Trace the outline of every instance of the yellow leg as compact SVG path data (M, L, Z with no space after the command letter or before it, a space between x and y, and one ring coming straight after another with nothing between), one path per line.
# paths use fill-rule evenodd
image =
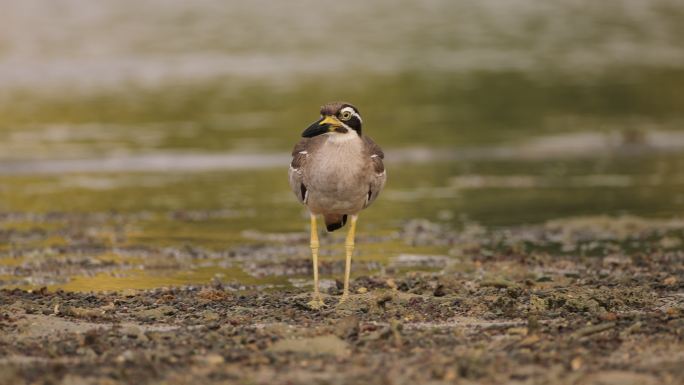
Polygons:
M339 303L341 303L347 300L349 295L349 286L352 254L353 254L355 243L354 244L357 215L352 215L350 222L350 227L348 231L345 243L346 253L345 273L343 293Z
M324 306L324 303L321 297L319 290L318 262L318 257L319 243L317 229L317 222L315 214L311 214L311 226L310 245L311 249L312 257L314 280L314 288L313 299L307 304L313 309L318 309Z

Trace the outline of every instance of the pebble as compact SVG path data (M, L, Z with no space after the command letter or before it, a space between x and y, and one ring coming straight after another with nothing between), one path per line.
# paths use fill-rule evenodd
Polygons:
M131 338L138 338L142 333L141 329L136 326L132 325L127 325L129 326L125 326L121 329L121 333Z
M176 312L175 308L167 305L163 305L156 308L143 310L139 311L135 313L137 317L144 319L158 320L159 319L166 315L171 315Z
M538 335L534 334L526 337L519 342L519 345L524 347L528 347L533 345L540 341L540 337Z
M209 322L218 321L220 318L219 314L213 311L207 310L203 312L202 311L202 316L203 320Z
M358 337L360 326L360 322L358 316L352 315L344 318L338 322L335 326L335 335L341 338L346 340L353 339Z
M655 377L647 374L626 371L610 370L595 373L588 376L581 383L597 385L654 385L658 383Z
M270 351L276 353L289 352L306 354L312 356L325 355L330 355L338 357L348 356L350 352L348 344L344 341L334 335L325 335L321 336L298 339L289 339L279 340L269 348Z
M135 360L135 354L136 353L131 350L127 350L123 352L123 353L116 357L115 361L119 363L132 362Z
M197 357L195 359L196 361L208 365L219 365L224 363L225 361L224 357L218 354L206 354L208 355Z

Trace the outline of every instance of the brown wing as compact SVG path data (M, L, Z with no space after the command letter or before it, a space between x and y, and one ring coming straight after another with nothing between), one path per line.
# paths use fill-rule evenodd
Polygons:
M289 182L291 189L299 201L304 204L306 203L307 193L307 189L303 182L303 168L306 162L308 155L308 147L310 140L309 138L302 138L295 146L292 152L292 160L290 165L288 174L289 178Z
M387 176L383 161L384 157L384 153L379 145L377 145L369 136L363 136L365 144L366 153L369 157L372 164L374 173L371 175L368 196L366 203L364 207L368 207L378 196L385 184Z

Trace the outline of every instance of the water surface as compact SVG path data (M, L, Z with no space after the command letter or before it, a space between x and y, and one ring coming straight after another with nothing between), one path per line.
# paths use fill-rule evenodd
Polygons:
M684 48L684 8L676 1L567 2L543 5L531 1L331 2L305 2L295 6L266 1L240 5L211 0L196 2L123 1L94 3L82 0L59 0L46 5L37 0L2 4L0 8L0 286L81 290L135 289L216 281L273 288L309 284L307 215L288 190L286 174L289 151L303 129L317 118L320 104L339 99L356 103L364 116L364 130L386 149L389 181L379 200L361 216L354 275L377 274L415 256L458 259L459 245L406 243L407 231L482 231L519 228L558 219L616 217L679 218L684 211ZM323 237L323 274L326 279L341 277L343 232ZM332 17L325 22L317 16L322 6ZM402 266L407 271L426 267Z

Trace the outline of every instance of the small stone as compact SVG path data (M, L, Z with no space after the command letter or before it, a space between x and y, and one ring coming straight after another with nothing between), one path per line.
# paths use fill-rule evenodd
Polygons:
M582 368L583 364L583 359L580 357L576 357L572 359L570 365L572 370L575 371L576 371Z
M203 363L207 365L219 365L224 363L225 361L224 357L218 354L210 354L196 358L197 361Z
M627 336L640 330L642 323L640 322L635 322L635 323L631 325L625 329L621 332L621 336Z
M449 382L453 382L458 376L458 375L455 369L451 368L448 368L445 372L443 379L444 381Z
M312 356L327 355L342 357L349 355L349 345L344 341L333 335L322 336L299 339L291 339L279 340L268 349L274 353L289 352L305 354Z
M601 385L653 385L659 383L655 377L648 374L625 371L609 370L591 374L582 381L582 383Z
M615 313L611 312L604 312L599 315L599 319L603 320L604 321L613 321L617 320L617 316Z
M204 288L196 295L201 299L208 301L220 301L230 297L230 295L228 292L211 288Z
M130 350L126 350L120 355L115 358L116 362L119 363L133 362L135 359L135 354L134 352Z
M674 276L669 276L663 280L663 284L669 286L674 286L677 282L677 278Z
M136 312L136 314L139 318L153 320L157 320L161 318L166 315L171 315L175 313L175 308L167 305L163 305L156 308L143 310Z
M447 293L445 285L441 284L438 284L436 288L434 289L433 294L436 297L442 297L446 295Z
M523 339L519 342L519 345L524 347L528 347L533 345L540 341L540 337L538 335L534 334L530 335Z
M674 237L665 237L660 240L660 244L663 248L668 249L672 249L679 248L682 244L682 240L678 238Z
M385 339L391 336L391 330L389 326L386 326L379 329L373 331L363 336L363 340L370 341Z
M160 311L165 315L171 315L175 314L176 310L175 308L171 306L165 305L166 306L161 306L157 309Z
M138 338L142 333L141 329L136 326L132 325L128 325L130 326L126 326L121 329L122 334L123 334L130 338Z
M528 333L528 329L525 327L512 327L514 328L510 328L507 330L508 334L515 335L526 336Z
M351 315L346 317L339 321L335 327L335 335L343 339L354 339L358 336L360 327L359 326L359 319L356 315Z
M357 293L360 294L364 294L368 292L368 289L365 287L361 287L357 289Z
M613 255L609 255L603 258L603 266L607 267L614 266L626 266L631 264L632 260L628 257L624 255L619 254L615 254Z
M207 310L203 312L202 315L203 320L209 322L218 321L220 318L219 314L213 311Z
M102 312L95 309L88 308L84 308L71 306L72 307L65 307L63 313L69 315L73 317L90 319L94 318L98 318L102 316Z
M137 291L133 289L124 289L123 291L122 289L121 295L125 297L134 297L137 295Z
M377 304L382 307L383 306L394 299L394 295L393 292L388 291L384 292L376 293L375 298Z

